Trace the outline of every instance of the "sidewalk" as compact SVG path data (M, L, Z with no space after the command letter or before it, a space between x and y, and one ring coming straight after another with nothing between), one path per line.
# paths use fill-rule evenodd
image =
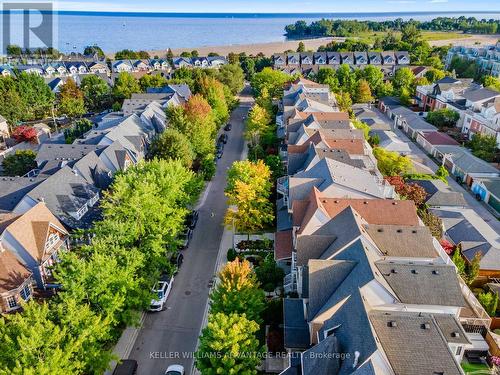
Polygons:
M145 313L142 311L139 323L137 327L131 326L127 327L123 332L119 340L115 346L112 354L121 359L127 359L131 352L136 339L143 323L145 318ZM110 369L105 372L104 375L112 375L114 370L117 365L117 361L112 361L110 364Z

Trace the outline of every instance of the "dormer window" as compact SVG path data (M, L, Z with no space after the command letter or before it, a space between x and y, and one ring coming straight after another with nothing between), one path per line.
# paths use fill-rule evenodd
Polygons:
M51 233L48 238L45 244L45 250L47 251L51 249L60 239L60 237L58 233Z

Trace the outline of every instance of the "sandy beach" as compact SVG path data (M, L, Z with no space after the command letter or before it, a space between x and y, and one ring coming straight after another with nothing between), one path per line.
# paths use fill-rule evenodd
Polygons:
M190 51L196 49L199 53L200 56L208 55L211 52L215 52L222 56L227 56L230 52L239 53L244 52L248 55L255 55L262 53L267 56L270 56L276 53L280 53L289 50L296 50L299 43L301 40L305 45L306 50L312 50L316 51L319 47L328 43L333 40L342 41L346 38L338 38L328 37L326 38L322 38L276 42L249 44L204 47L185 49L172 49L174 55L177 55L184 51ZM155 56L153 55L163 56L167 52L163 51L149 51L150 55Z
M244 52L248 55L255 55L262 53L266 56L270 56L276 53L281 53L288 50L296 50L299 42L304 42L306 50L311 50L316 51L320 46L325 45L333 40L340 41L346 40L342 38L325 37L323 38L300 40L290 40L278 42L233 45L200 47L196 48L173 49L174 55L178 55L184 51L190 51L196 49L200 56L205 56L212 52L216 53L223 56L227 56L230 52L239 53ZM500 38L500 34L492 35L479 35L474 34L456 38L429 41L431 46L459 45L472 46L496 44ZM165 56L166 50L157 50L155 51L148 51L151 56Z

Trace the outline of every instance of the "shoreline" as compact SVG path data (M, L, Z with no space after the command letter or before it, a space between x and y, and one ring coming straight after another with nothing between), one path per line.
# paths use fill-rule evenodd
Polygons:
M225 57L231 52L236 53L240 53L244 52L248 55L256 55L262 52L265 56L269 57L276 53L282 53L288 50L296 50L300 42L304 43L306 51L311 50L315 51L321 46L333 41L343 42L346 37L320 37L322 38L283 40L283 41L245 44L210 46L203 46L191 48L176 48L171 50L176 56L185 51L197 50L200 56L207 56L211 51ZM428 41L431 46L436 47L450 45L478 46L483 45L496 44L500 38L500 34L487 35L477 34L464 34L463 37ZM156 55L161 57L166 55L167 50L151 50L147 52L152 56ZM113 56L113 54L108 55Z

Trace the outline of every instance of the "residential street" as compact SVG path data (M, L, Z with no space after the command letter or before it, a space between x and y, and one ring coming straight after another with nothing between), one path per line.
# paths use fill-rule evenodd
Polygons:
M230 121L233 126L231 131L227 133L229 137L222 157L218 162L216 175L208 185L204 195L200 196L199 209L199 219L188 249L184 251L184 262L175 280L164 311L156 313L146 313L146 317L138 335L129 358L137 360L139 365L138 375L163 375L168 365L175 364L183 365L187 374L191 374L193 363L193 353L196 347L206 307L210 283L213 277L219 253L219 248L224 228L222 222L227 207L224 192L226 181L226 173L233 161L240 159L244 148L243 131L244 123L243 119L253 102L248 85L240 97L240 106L233 111Z

